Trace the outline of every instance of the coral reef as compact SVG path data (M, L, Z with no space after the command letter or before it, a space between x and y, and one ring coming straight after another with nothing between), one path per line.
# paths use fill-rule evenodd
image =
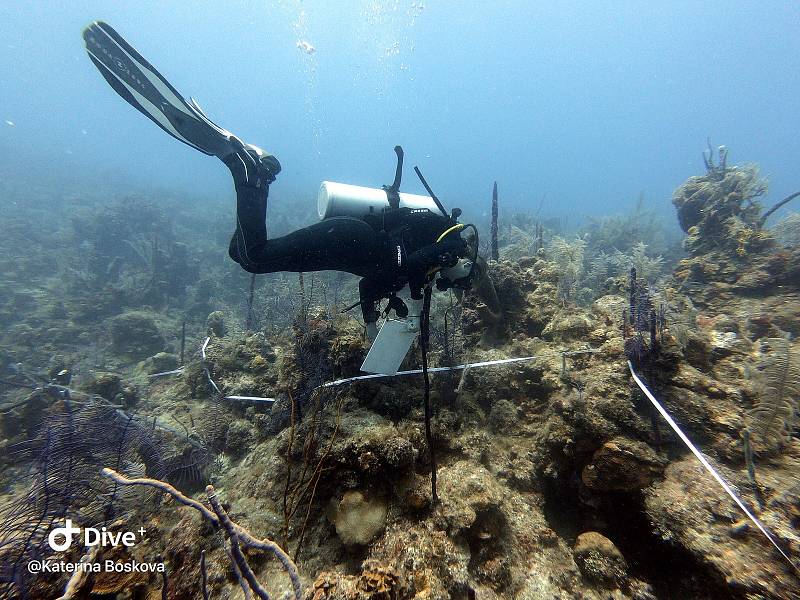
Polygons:
M600 533L591 531L580 534L575 543L573 554L576 562L582 573L586 578L599 583L615 587L624 582L627 576L627 564L622 554L611 541Z
M432 457L425 433L422 380L415 376L360 381L322 388L327 381L356 375L367 349L359 322L340 312L354 291L353 280L325 276L271 276L267 283L204 262L203 277L161 285L166 257L180 257L180 228L165 223L140 203L127 204L136 217L123 225L115 208L96 221L82 212L74 227L87 235L95 255L84 277L59 275L80 285L54 299L21 284L23 273L8 265L2 284L10 301L0 309L8 373L3 377L0 557L6 567L43 552L46 528L65 516L118 531L127 523L146 523L147 545L85 560L161 558L167 566L166 578L120 575L74 580L55 574L34 578L3 568L0 591L39 599L79 593L121 598L282 596L327 599L501 599L796 598L800 579L665 426L630 381L627 361L791 556L799 555L800 445L795 434L800 323L800 251L786 236L765 228L758 200L766 188L755 167L728 167L726 155L715 161L707 156L707 174L691 178L675 192L674 204L687 241L681 261L640 204L632 216L593 222L577 236L538 219L513 218L498 229L498 257L488 268L504 311L499 322L476 296L440 297L433 304L429 359L434 366L525 358L519 361L431 375L432 441L438 464L438 501L432 497L429 475ZM124 248L107 249L102 224L128 235ZM131 281L148 282L147 304L135 303ZM189 256L218 256L216 248L196 248ZM406 359L410 369L420 365L419 348ZM11 219L8 235L23 235ZM91 307L86 290L99 297ZM81 560L75 550L62 558Z
M130 479L109 468L105 468L101 471L103 476L122 486L141 486L153 488L167 494L178 503L195 509L216 528L224 531L229 547L229 551L235 564L240 583L244 587L243 578L252 592L264 600L269 597L255 577L243 551L247 549L261 550L272 553L281 563L291 580L295 598L299 600L301 596L301 587L296 566L286 553L273 541L267 538L258 540L248 530L233 522L221 503L213 486L206 486L207 500L211 507L211 511L200 503L186 496L165 482L150 478L140 478Z
M113 350L122 355L126 355L135 360L142 360L163 350L165 342L154 319L146 313L132 311L116 316L108 321L111 343Z

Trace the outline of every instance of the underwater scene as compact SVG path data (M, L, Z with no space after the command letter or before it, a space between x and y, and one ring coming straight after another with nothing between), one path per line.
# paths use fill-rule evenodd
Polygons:
M800 393L800 37L800 5L792 2L566 2L414 0L286 0L6 3L0 10L0 599L563 600L800 599L800 443L796 423Z

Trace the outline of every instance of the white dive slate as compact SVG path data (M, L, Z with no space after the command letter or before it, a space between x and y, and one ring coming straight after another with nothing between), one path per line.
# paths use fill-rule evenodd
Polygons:
M393 375L397 373L409 349L419 334L419 327L412 324L410 319L398 320L392 319L386 321L381 328L362 365L361 370L368 373L378 373L388 375Z
M375 339L361 367L362 371L369 373L378 373L388 375L393 375L397 373L403 360L414 341L420 333L420 321L423 305L423 299L412 299L410 290L407 285L396 295L401 299L408 310L407 316L400 318L387 318Z

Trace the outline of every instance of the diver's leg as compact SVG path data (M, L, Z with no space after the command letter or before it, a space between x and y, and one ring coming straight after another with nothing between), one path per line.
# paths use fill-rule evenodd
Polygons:
M232 258L243 266L257 263L259 249L264 248L267 241L266 214L269 186L280 171L280 165L275 157L264 153L254 146L244 144L237 139L238 151L221 158L230 170L233 177L236 194L236 228L229 245L229 253Z
M388 291L386 287L371 279L364 277L359 282L359 296L361 307L363 320L366 326L366 336L369 341L375 340L378 332L377 323L379 315L377 308L377 301Z
M266 193L263 206L247 201L237 187L237 204L244 209L238 215L239 225L230 246L230 256L247 271L255 273L267 273L283 271L294 272L305 272L333 270L351 273L363 277L373 277L381 271L383 259L387 254L383 241L369 225L358 219L343 217L331 218L278 238L267 240L262 216L266 210ZM247 219L255 219L251 224Z
M247 267L256 263L259 256L259 249L265 247L267 242L266 221L266 210L269 187L265 186L261 188L249 186L236 186L236 227L229 245L229 256L247 270L252 270Z

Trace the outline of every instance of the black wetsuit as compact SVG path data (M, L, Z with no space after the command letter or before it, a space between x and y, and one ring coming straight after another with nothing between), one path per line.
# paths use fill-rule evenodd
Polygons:
M258 177L243 171L239 163L233 159L226 161L234 176L237 198L237 226L230 243L229 255L250 273L305 272L329 270L348 272L363 278L360 284L362 307L367 312L366 302L375 301L409 284L413 292L424 284L431 269L442 266L450 266L465 252L465 244L459 235L449 235L437 244L436 239L455 221L425 209L398 208L375 214L368 214L362 219L350 217L331 217L278 238L266 239L266 212L269 184L275 179L269 172Z

